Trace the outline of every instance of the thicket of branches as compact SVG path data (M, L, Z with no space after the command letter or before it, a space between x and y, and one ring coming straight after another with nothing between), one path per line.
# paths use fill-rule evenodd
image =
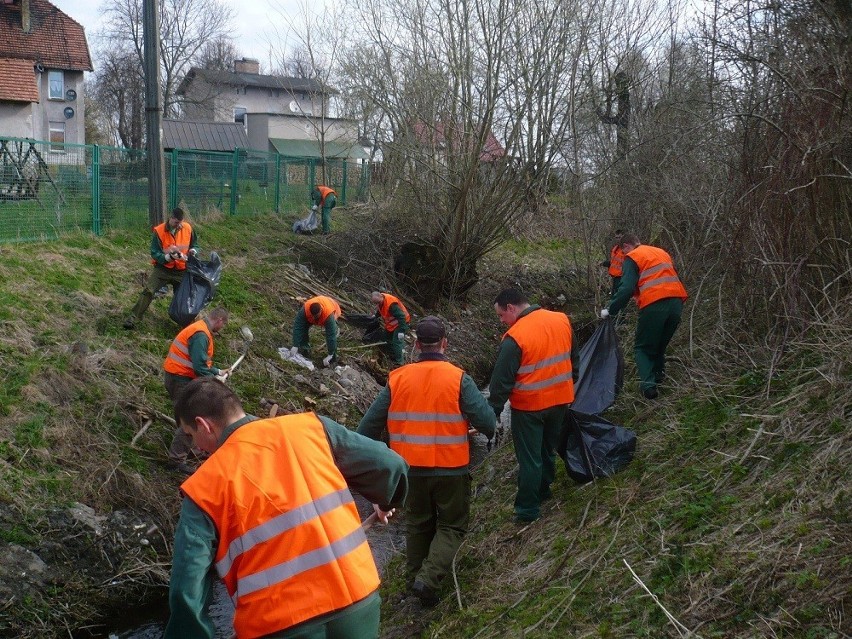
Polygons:
M716 0L687 15L675 0L666 5L645 0L574 2L551 0L392 0L356 3L347 19L353 44L340 71L341 86L364 110L364 132L379 141L384 155L383 174L399 215L410 216L412 233L432 244L444 261L438 273L452 295L458 291L455 278L522 222L534 223L532 212L548 196L556 206L566 206L584 236L599 243L616 227L628 227L673 252L692 291L695 313L706 316L711 309L723 334L783 335L802 330L848 293L852 279L849 242L852 237L852 120L850 116L850 41L852 10L844 0L799 0L791 2ZM506 148L507 158L484 163L481 153L491 131Z

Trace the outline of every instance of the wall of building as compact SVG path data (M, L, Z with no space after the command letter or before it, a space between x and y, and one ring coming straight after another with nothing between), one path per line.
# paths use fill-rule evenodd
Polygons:
M320 136L318 127L324 126L326 141L356 142L357 138L357 123L353 121L331 120L320 121L300 116L274 116L269 119L268 138L276 138L298 140L318 140Z
M51 124L60 125L64 130L64 137L65 143L76 144L85 144L85 109L83 71L63 71L64 83L63 97L59 99L49 99L49 68L43 72L37 75L37 83L41 99L40 104L35 106L38 116L34 118L32 137L41 140L51 140ZM69 90L73 90L76 94L76 99L68 100L66 96ZM65 109L69 107L75 111L71 117L66 117Z
M0 102L0 136L8 137L27 138L34 138L33 129L34 110L38 105L32 103L12 102Z

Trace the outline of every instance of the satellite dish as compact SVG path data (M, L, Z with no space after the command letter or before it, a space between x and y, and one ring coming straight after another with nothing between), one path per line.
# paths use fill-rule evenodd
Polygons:
M289 103L289 108L291 112L298 112L301 110L299 105L297 101L293 100Z
M75 112L73 108L69 106L70 107L65 107L64 111L63 112L66 119L70 119L74 116Z
M67 89L65 97L66 101L75 101L77 97L77 92L73 89Z

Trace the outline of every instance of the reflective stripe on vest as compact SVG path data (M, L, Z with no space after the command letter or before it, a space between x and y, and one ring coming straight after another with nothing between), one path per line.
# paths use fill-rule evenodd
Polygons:
M399 454L412 466L432 468L456 468L466 466L469 462L468 422L460 408L461 383L464 374L461 369L444 360L425 360L393 370L389 375L388 383L391 399L387 420L390 448Z
M304 310L307 321L311 324L323 326L331 314L337 319L342 315L342 310L338 303L332 298L325 296L317 296L307 300L304 305ZM310 306L316 303L320 304L322 309L318 320L315 320L310 311Z
M572 343L572 330L569 320L564 314L542 309L537 309L518 319L505 335L515 340L521 351L521 364L517 370L515 382L509 398L513 408L526 411L535 411L573 402L574 396L571 355Z
M280 631L360 601L378 588L379 577L346 481L335 464L324 426L312 412L250 422L236 429L182 486L184 494L211 518L217 531L216 568L235 604L234 628L238 637L251 639Z
M610 264L608 270L608 274L612 277L621 277L623 274L623 267L624 253L620 245L614 245L611 251Z
M395 303L398 304L405 316L406 322L410 322L410 315L406 308L399 299L392 295L385 293L383 295L383 302L379 308L379 312L384 322L386 332L393 332L398 328L399 324L398 320L390 313L390 306Z
M207 335L208 341L206 366L211 369L214 352L214 343L212 334L205 320L198 320L180 331L171 344L166 358L163 365L163 369L172 374L195 379L197 375L190 357L189 342L192 336L199 332L203 332Z
M687 293L674 268L671 256L664 250L654 246L640 245L627 254L636 264L639 272L637 287L638 297L637 302L640 309L662 299L671 298L687 299Z
M192 232L192 228L190 224L186 222L182 222L180 227L173 236L167 227L167 223L163 223L154 227L152 230L158 236L164 253L168 254L168 249L173 247L178 249L182 254L186 254L190 247ZM187 267L185 260L171 260L162 266L178 270L183 270ZM152 258L151 263L156 264L159 262Z

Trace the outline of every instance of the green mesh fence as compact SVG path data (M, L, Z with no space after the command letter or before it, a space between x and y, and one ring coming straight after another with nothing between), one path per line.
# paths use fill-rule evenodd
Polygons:
M51 239L68 232L82 230L100 234L109 229L148 226L148 167L146 151L91 145L76 145L0 137L0 243ZM182 204L196 219L215 212L237 215L267 214L273 212L294 220L306 216L310 205L310 192L322 174L321 162L315 159L287 158L278 154L239 149L232 153L203 152L185 149L176 149L165 154L165 173L169 209ZM325 183L337 192L339 205L366 200L369 194L369 171L367 165L339 160L326 160Z

